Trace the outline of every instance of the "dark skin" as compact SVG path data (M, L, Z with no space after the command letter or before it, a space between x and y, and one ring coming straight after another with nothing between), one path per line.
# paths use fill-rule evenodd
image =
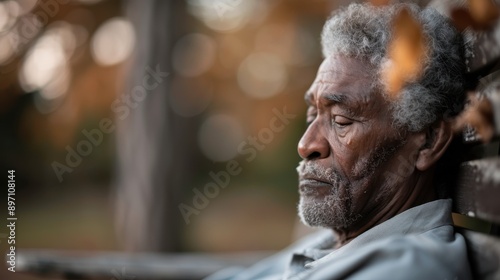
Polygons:
M377 77L376 71L370 64L358 59L337 55L331 55L321 64L316 78L305 97L308 108L308 127L298 145L298 152L305 164L314 163L325 168L331 168L340 174L348 182L352 197L349 208L353 215L357 217L353 223L346 227L332 228L338 237L337 247L341 247L365 231L408 209L437 199L432 183L435 164L447 148L453 136L450 124L444 121L438 121L423 131L416 133L407 132L394 125L390 109L390 101L386 100L379 90L371 86ZM310 188L313 192L301 193L305 203L323 201L328 189L335 186L329 182L315 182L314 178L300 178L299 189ZM388 157L374 167L373 172L365 172L366 166L361 163L380 146L397 147ZM340 188L339 197L345 195L346 191L342 186L336 186ZM397 179L387 177L388 172L395 174ZM401 172L402 161L405 161L406 170Z

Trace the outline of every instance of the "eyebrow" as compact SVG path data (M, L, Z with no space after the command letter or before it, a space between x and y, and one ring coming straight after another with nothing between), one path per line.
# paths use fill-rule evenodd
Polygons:
M338 105L340 107L344 110L350 115L354 117L360 115L358 111L354 108L352 106L349 98L347 94L326 94L321 96L321 100L322 99L326 100L325 105L327 107L334 105ZM304 96L305 103L309 106L313 106L314 100L314 95L312 91L308 91Z
M348 99L349 99L347 95L343 94L328 94L321 96L321 100L322 99L326 100L326 106L330 106L334 104L343 104L347 103ZM313 105L314 101L314 95L312 91L308 91L304 96L304 100L307 105L309 106Z
M340 94L326 94L321 97L322 99L326 100L326 104L324 104L328 107L334 105L336 105L343 109L344 111L352 117L355 117L360 116L360 112L358 111L356 107L354 107L352 101L349 97L348 95L339 93Z
M340 104L344 104L348 103L348 96L344 94L325 94L327 95L323 95L321 98L326 100L327 101L327 105Z

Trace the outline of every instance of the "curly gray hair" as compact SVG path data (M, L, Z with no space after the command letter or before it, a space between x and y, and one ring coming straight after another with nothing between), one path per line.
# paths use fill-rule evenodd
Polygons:
M397 4L386 6L376 7L369 4L352 4L347 7L336 11L325 23L322 33L322 41L323 55L327 57L333 54L339 54L359 58L368 61L379 69L378 87L383 84L380 74L384 66L390 60L387 56L388 45L391 39L392 21L397 13L404 7L408 9L414 18L420 23L428 45L428 55L424 62L423 73L417 81L406 84L399 99L393 103L393 117L396 125L404 126L410 131L420 131L439 119L456 115L462 110L465 97L465 78L466 70L463 39L461 35L443 15L439 14L436 10L428 8L422 10L414 4Z

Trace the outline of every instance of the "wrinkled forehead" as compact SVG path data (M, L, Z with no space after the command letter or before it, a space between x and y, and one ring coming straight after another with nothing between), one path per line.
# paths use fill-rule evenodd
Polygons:
M322 62L319 68L315 79L308 91L306 93L306 99L308 99L308 95L315 95L325 91L327 92L344 91L362 93L368 94L375 90L375 88L378 84L378 72L374 66L360 59L353 58L339 55L331 55Z
M330 74L335 74L339 76L355 76L364 79L373 79L377 77L377 72L374 66L365 60L336 54L327 57L323 61L318 69L317 78L326 77Z

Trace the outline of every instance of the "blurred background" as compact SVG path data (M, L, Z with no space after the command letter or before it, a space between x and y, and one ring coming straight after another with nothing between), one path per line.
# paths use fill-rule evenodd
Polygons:
M324 19L338 3L334 1L253 1L233 0L215 1L201 0L141 1L97 0L0 1L0 128L1 170L15 169L16 178L17 249L31 248L96 251L123 250L137 252L178 252L195 251L214 252L244 250L277 250L290 243L296 218L297 189L295 168L299 160L296 144L305 126L303 94L312 81L321 59L319 36ZM195 204L197 190L204 194L206 185L216 181L208 174L225 172L231 159L237 164L238 174L229 176L227 185L205 203ZM6 239L2 239L0 245L6 250ZM280 120L280 114L294 116Z
M302 96L313 80L321 60L320 34L323 23L332 10L355 1L311 0L164 0L131 1L119 0L0 0L0 171L16 170L16 248L99 251L156 252L224 252L258 250L279 250L297 238L296 221L297 186L295 168L299 160L296 145L305 127L305 107ZM0 240L2 251L7 249L5 228ZM2 220L8 214L3 205ZM423 5L430 1L416 1Z

